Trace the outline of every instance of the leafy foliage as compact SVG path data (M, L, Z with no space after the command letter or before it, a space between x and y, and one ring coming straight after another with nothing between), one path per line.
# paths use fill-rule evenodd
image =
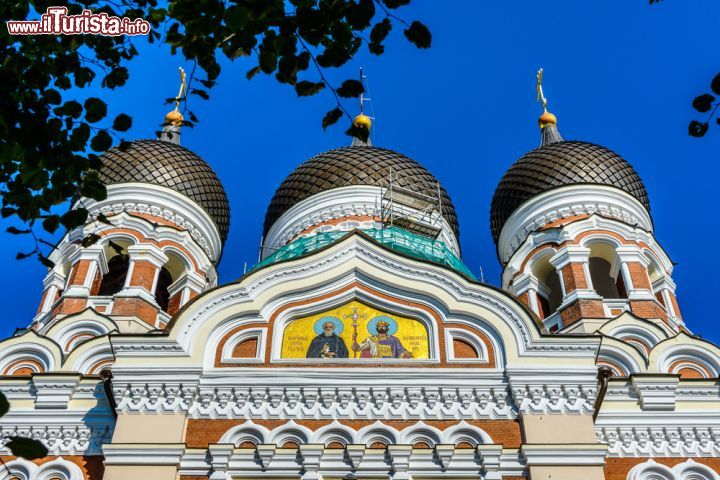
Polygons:
M132 118L124 112L109 120L107 103L100 98L84 96L82 90L96 83L109 90L122 87L131 76L126 63L139 54L130 37L89 35L34 35L10 36L5 28L0 29L0 92L0 185L1 217L16 217L30 228L7 229L10 233L33 236L36 249L17 258L37 257L43 264L52 266L43 247L52 245L35 234L36 225L52 235L61 225L68 230L84 225L88 215L81 203L72 212L58 213L59 207L80 196L101 201L107 194L94 171L102 165L98 155L119 141L121 150L127 146L120 134L132 128ZM365 43L372 54L381 55L394 23L403 24L405 37L419 49L431 46L431 32L419 21L406 22L393 12L412 0L202 0L171 0L161 3L156 0L68 0L62 3L72 16L86 9L115 16L146 19L153 26L148 41L163 43L199 68L189 78L188 95L207 99L221 72L220 56L233 60L247 57L256 64L245 74L249 80L261 73L274 76L279 83L290 85L298 96L311 96L327 90L334 96L335 106L321 119L324 130L348 114L340 100L359 96L363 90L359 80L347 80L336 88L324 75L324 69L344 66ZM33 20L55 2L36 0L32 2L0 2L0 20ZM197 117L189 111L190 123L197 122ZM92 243L95 237L89 236L82 243Z
M720 74L717 74L710 83L710 89L715 95L709 93L705 93L698 96L692 101L692 106L697 112L707 114L705 121L692 120L688 127L688 134L694 137L703 137L709 129L710 123L714 117L717 124L720 124L720 117L717 116L717 112L720 105L720 101L717 101L716 95L720 97Z

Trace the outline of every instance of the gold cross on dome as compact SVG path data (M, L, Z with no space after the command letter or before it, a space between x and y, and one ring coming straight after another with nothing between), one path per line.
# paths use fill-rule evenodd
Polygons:
M547 112L547 101L544 95L542 87L543 74L543 70L544 69L540 68L537 74L536 88L537 92L537 101L540 101L542 104L544 112Z
M184 98L186 87L186 75L182 67L179 67L180 78L181 82L179 91L177 96L175 99L175 111L179 111L179 107L180 101Z

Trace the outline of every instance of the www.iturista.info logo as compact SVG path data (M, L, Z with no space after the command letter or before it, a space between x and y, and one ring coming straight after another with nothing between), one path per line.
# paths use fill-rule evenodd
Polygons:
M95 14L89 10L85 10L79 15L68 15L68 8L58 6L47 8L46 13L41 15L41 19L34 21L7 21L8 32L12 35L59 35L91 34L112 36L127 35L147 35L151 28L150 23L143 19L131 19L127 17L122 18L104 13Z

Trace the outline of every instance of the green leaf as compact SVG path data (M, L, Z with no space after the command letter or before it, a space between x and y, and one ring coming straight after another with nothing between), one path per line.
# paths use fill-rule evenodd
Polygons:
M417 47L423 49L429 48L431 45L431 34L428 28L419 21L413 21L409 28L405 29L404 33L407 39Z
M373 28L370 35L370 43L367 45L372 54L381 55L384 51L384 47L382 43L386 38L392 29L392 24L389 18L385 18L380 22L376 23Z
M357 4L353 2L348 2L347 9L345 17L349 25L356 30L363 30L369 26L371 21L375 14L375 6L373 0L358 0Z
M112 226L114 226L104 214L100 213L96 216L96 220L101 223Z
M695 98L692 103L693 108L699 112L704 113L708 111L712 108L712 104L715 100L715 96L708 94L704 94Z
M715 76L711 82L711 87L712 91L718 95L720 95L720 73Z
M329 126L334 124L342 117L343 113L342 109L338 107L326 113L322 120L322 128L325 129Z
M82 105L78 102L74 100L66 101L61 107L56 107L53 111L56 115L61 116L68 116L74 118L79 118L83 111Z
M74 151L85 151L91 132L89 125L85 123L81 123L81 124L74 128L71 134L69 139L71 148Z
M110 135L104 130L99 130L96 134L91 141L90 146L95 151L102 152L107 151L111 147L112 143L112 139Z
M239 31L245 28L250 17L250 11L246 8L235 5L227 8L223 16L228 27L235 31Z
M108 241L108 246L109 246L114 250L116 254L121 255L124 251L124 247L116 243L111 240Z
M255 76L261 71L261 69L258 65L247 72L246 75L247 79L250 80Z
M325 88L325 83L323 82L300 81L295 85L295 89L298 96L310 96L314 95L318 93Z
M260 68L264 73L269 74L273 72L277 67L277 54L269 50L264 50L260 52L258 59Z
M51 215L44 219L42 224L44 229L50 233L54 233L60 225L60 219L59 215Z
M50 260L46 257L39 253L38 252L37 257L41 264L45 266L46 268L51 269L55 267L55 263Z
M21 437L9 437L10 441L5 444L5 447L11 451L13 455L29 460L35 460L47 456L48 452L47 448L38 440Z
M86 100L84 104L85 112L85 119L90 123L95 123L103 119L107 114L107 107L106 103L98 98L92 97Z
M364 142L368 141L369 135L369 130L363 126L352 124L349 128L345 133L345 134L359 139Z
M112 70L102 81L102 86L112 89L116 87L124 85L129 78L129 74L127 68L123 67L117 67Z
M8 401L5 395L1 392L0 393L0 417L4 416L8 411L10 406Z
M701 122L693 120L690 123L688 127L688 132L690 136L697 137L703 137L707 132L709 128L709 124L706 122Z
M132 125L132 118L124 113L121 113L114 119L112 128L117 131L124 132L130 129Z
M345 80L342 84L337 90L337 94L342 97L347 98L359 97L364 91L362 84L359 80Z
M48 104L57 105L61 104L61 95L57 90L53 89L49 89L43 92L43 97Z
M209 95L207 91L199 89L193 89L189 92L192 94L197 95L204 99L205 100L209 100Z
M98 242L101 238L99 235L92 233L82 238L81 243L82 247L86 248Z
M409 4L411 0L382 0L382 1L388 8L395 9Z
M107 199L107 192L106 188L100 180L97 172L90 172L83 178L83 182L81 186L80 192L82 196L99 201Z
M0 214L2 218L6 218L15 214L18 212L17 208L9 207L2 207L0 210Z
M64 227L68 230L70 230L76 227L84 225L88 217L88 211L83 208L78 208L76 209L70 210L65 213L60 217L60 221Z

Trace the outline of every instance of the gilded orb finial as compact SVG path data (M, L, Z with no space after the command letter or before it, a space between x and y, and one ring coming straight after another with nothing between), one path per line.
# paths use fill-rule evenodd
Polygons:
M357 115L353 120L353 124L357 127L362 127L368 130L369 131L372 125L372 122L370 117L361 113L361 114Z

